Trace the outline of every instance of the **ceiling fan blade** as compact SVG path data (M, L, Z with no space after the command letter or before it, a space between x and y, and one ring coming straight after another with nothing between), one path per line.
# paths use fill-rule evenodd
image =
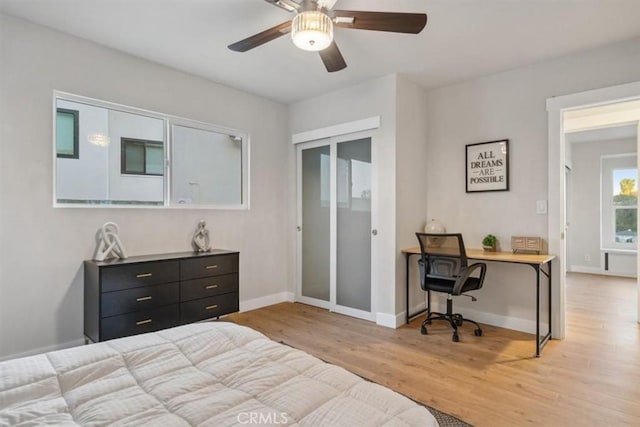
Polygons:
M229 49L238 52L245 52L282 36L291 32L291 21L287 21L264 31L237 42L228 46Z
M319 51L319 54L328 72L334 72L339 71L347 67L347 65L335 41L333 41L330 46L323 50Z
M335 26L342 28L360 29L403 33L418 34L423 30L427 22L427 15L418 13L373 12L336 10L332 12L335 19Z

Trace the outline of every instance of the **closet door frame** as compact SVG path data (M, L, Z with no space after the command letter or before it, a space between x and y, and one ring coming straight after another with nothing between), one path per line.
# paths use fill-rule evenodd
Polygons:
M377 181L377 164L374 133L371 129L362 131L353 132L307 142L299 143L296 147L297 217L296 250L296 290L295 297L296 301L326 309L338 313L371 321L376 321L376 297L378 288L377 279L378 275L375 261L377 252L376 237L378 230L376 229L377 219L378 188ZM353 141L368 138L371 145L371 231L371 254L370 312L337 304L337 163L337 152L338 144ZM323 146L330 146L330 267L330 296L329 301L308 297L302 295L302 232L304 225L302 221L302 152L307 149L319 148Z

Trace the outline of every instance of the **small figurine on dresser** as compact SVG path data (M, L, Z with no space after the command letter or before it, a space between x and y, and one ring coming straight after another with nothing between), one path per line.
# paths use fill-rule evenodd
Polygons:
M125 259L127 256L125 249L118 235L119 233L119 228L117 224L113 222L106 222L98 231L97 236L96 234L97 245L95 253L94 260L99 261L103 261L108 258Z
M196 231L191 242L195 252L208 252L211 250L210 243L209 232L206 228L206 223L204 220L200 220Z

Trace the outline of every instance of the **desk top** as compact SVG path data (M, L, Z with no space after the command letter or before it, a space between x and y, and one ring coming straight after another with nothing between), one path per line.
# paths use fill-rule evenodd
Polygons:
M482 249L473 249L467 248L466 250L467 258L477 260L515 263L539 265L545 264L551 261L555 258L555 255L547 254L514 253L510 252L495 252L485 251ZM416 254L420 254L421 252L419 247L403 248L402 253L410 255Z

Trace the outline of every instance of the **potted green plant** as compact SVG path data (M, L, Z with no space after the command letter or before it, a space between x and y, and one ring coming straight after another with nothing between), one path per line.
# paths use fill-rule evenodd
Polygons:
M482 243L483 249L486 251L496 251L497 239L493 234L488 234L483 238Z

